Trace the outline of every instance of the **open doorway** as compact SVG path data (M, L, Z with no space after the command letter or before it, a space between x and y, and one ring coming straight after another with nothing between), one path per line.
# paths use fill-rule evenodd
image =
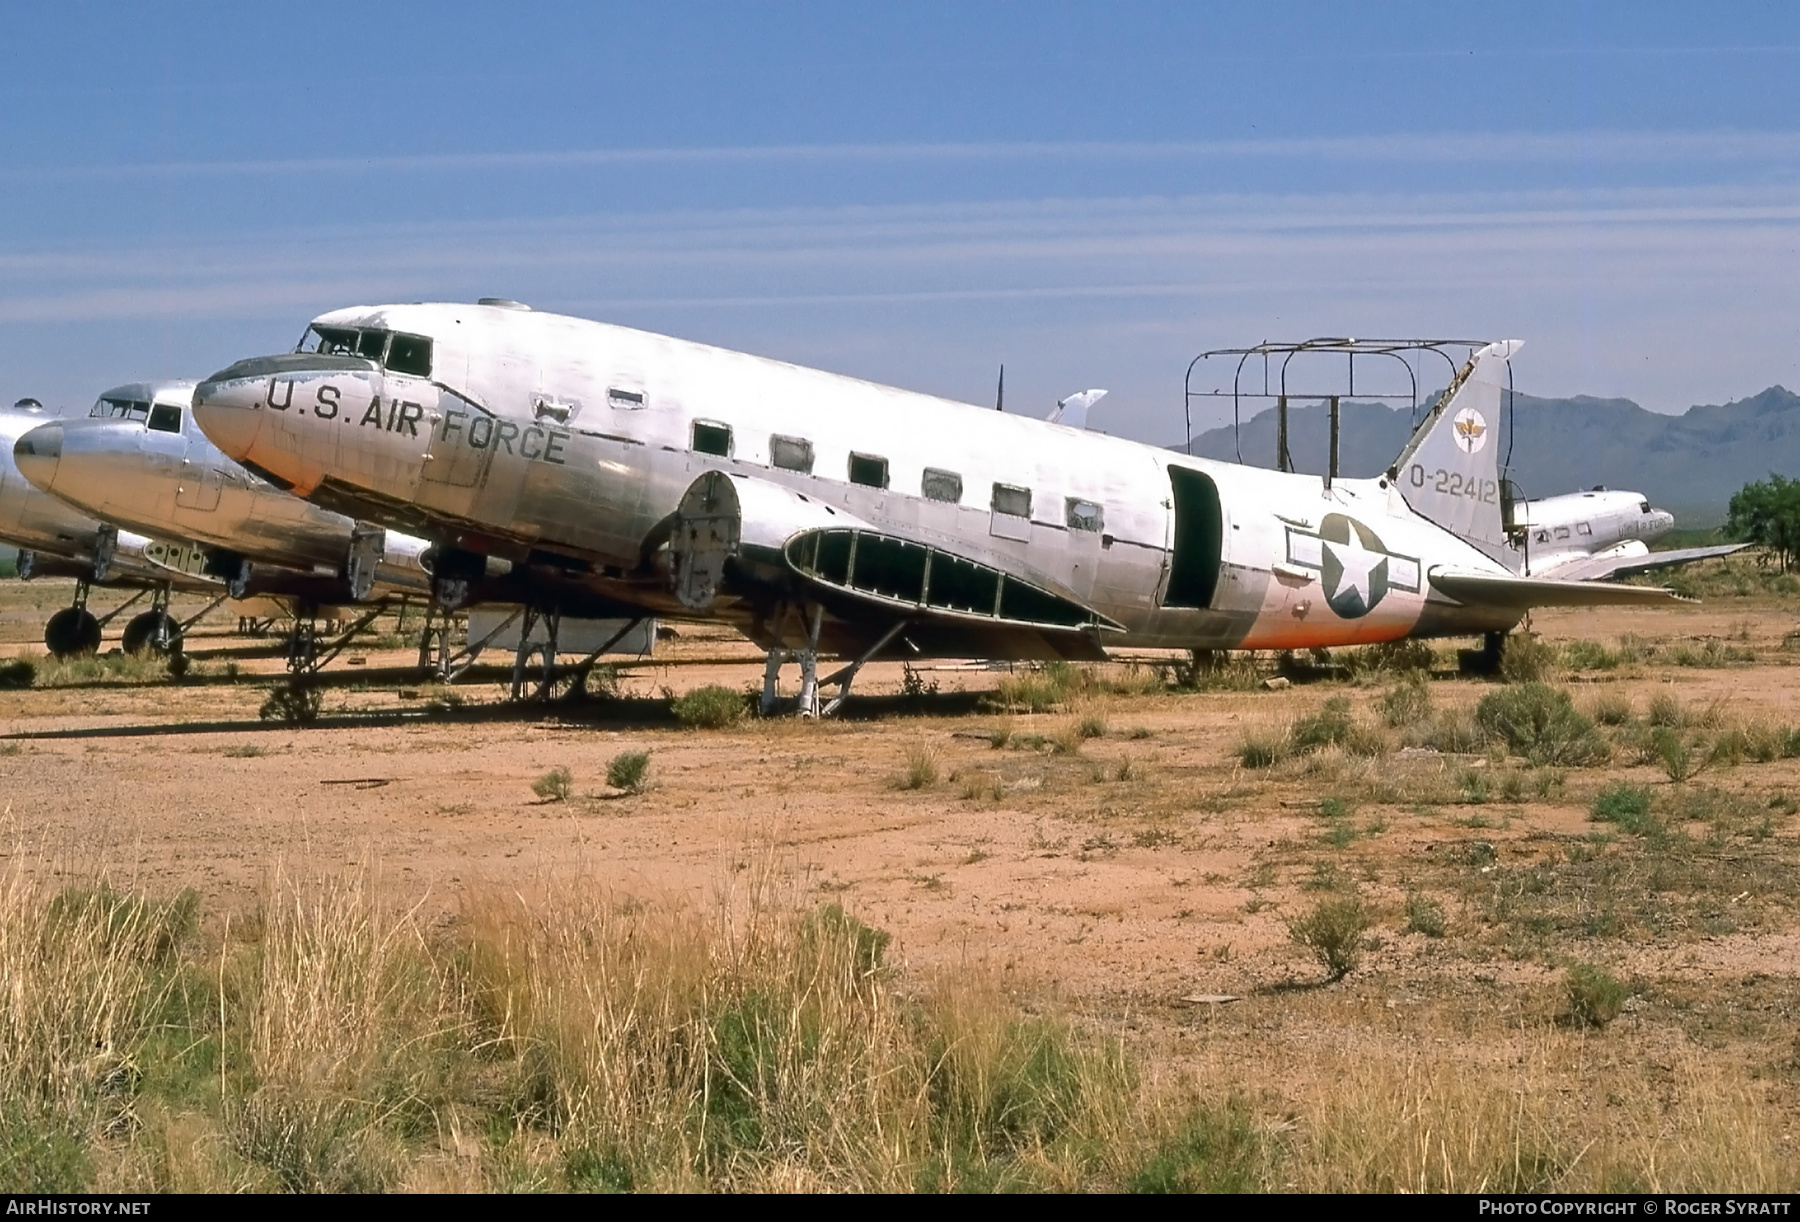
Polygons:
M1222 560L1223 515L1216 484L1200 471L1171 465L1169 471L1172 486L1175 522L1170 574L1164 600L1164 606L1204 608L1211 605L1219 577Z

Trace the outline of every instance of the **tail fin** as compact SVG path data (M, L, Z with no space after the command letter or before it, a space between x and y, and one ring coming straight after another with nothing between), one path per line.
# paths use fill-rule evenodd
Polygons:
M1088 410L1108 393L1105 389L1090 389L1072 395L1057 402L1055 409L1045 418L1051 422L1064 424L1075 429L1085 429Z
M1388 473L1409 505L1417 513L1495 556L1506 548L1498 464L1499 428L1507 362L1522 346L1522 341L1510 340L1493 343L1475 352L1413 435Z

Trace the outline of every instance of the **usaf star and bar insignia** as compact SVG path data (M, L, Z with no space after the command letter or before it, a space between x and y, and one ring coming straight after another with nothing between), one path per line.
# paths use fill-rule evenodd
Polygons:
M1325 515L1317 533L1290 525L1286 526L1286 552L1289 565L1318 571L1328 606L1343 620L1365 616L1379 604L1390 589L1418 593L1421 574L1418 558L1390 552L1371 529L1348 515L1333 513Z

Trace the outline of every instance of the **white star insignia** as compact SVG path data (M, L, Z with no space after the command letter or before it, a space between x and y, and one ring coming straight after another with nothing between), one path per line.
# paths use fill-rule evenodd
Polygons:
M1324 546L1341 567L1341 576L1333 596L1353 589L1359 594L1364 608L1371 607L1371 579L1373 569L1387 558L1386 554L1365 549L1353 530L1350 539L1345 543L1323 540Z

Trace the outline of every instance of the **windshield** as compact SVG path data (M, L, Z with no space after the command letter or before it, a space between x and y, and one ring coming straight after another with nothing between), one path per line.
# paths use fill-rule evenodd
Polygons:
M314 324L298 346L296 352L359 357L384 365L390 371L419 377L430 377L433 341L428 337L388 331L384 329L344 327Z
M101 397L90 411L90 418L112 418L144 421L148 415L151 407L149 402L132 399Z

